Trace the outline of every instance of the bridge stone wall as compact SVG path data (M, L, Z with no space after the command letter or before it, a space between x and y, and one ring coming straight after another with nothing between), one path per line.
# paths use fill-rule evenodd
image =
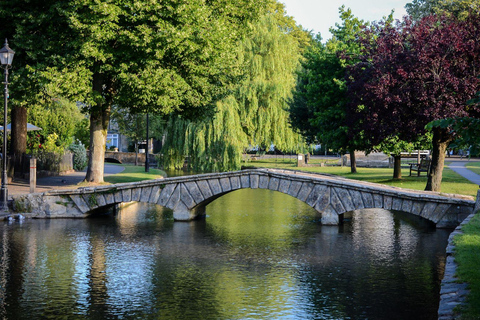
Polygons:
M318 211L321 222L327 225L335 225L339 223L339 216L344 213L358 209L371 208L380 208L401 211L420 216L433 222L439 227L451 227L457 225L472 212L475 204L471 197L452 195L444 195L437 193L408 190L370 183L361 182L338 177L285 170L257 169L223 173L209 174L153 180L141 182L67 190L53 191L40 194L31 194L15 198L15 203L20 211L28 212L28 216L43 218L66 217L87 217L93 210L126 202L135 201L153 203L172 209L174 213L174 219L186 221L205 215L205 205L225 194L242 188L267 189L284 193L301 200Z

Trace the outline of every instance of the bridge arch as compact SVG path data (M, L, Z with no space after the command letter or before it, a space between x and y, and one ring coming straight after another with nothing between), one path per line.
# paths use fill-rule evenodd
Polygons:
M433 222L439 227L448 227L456 225L472 212L475 202L464 197L451 195L447 197L436 193L408 190L325 175L320 175L286 170L256 169L222 173L207 174L161 179L132 183L128 183L71 190L61 190L38 194L32 194L16 200L25 202L24 207L30 207L34 215L48 217L74 216L79 217L87 216L93 210L103 207L132 201L145 202L160 205L173 210L174 219L180 221L188 221L204 215L206 205L224 194L244 188L259 189L267 189L287 194L304 202L311 207L316 209L323 225L338 225L339 216L350 211L367 208L376 208L407 212L424 218Z

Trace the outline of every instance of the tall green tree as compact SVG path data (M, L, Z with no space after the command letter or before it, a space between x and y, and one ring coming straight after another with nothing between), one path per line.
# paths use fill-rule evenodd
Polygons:
M73 141L77 126L84 119L84 115L80 111L78 106L74 103L65 99L57 99L47 104L34 105L29 108L28 118L31 123L43 129L32 134L35 135L40 135L44 141L50 134L57 134L58 138L56 144L63 149L67 148Z
M204 115L208 106L228 89L238 73L237 65L232 63L236 41L241 37L249 21L255 18L263 5L262 1L244 0L228 1L224 0L208 1L203 0L183 1L95 0L21 0L0 2L0 20L10 22L6 32L18 55L15 82L18 88L14 95L18 104L28 105L29 90L36 90L44 85L37 76L50 69L67 79L75 79L59 84L63 96L84 102L85 110L90 116L90 154L86 182L102 182L106 135L112 106L116 104L127 106L137 112L155 112L165 114L175 112L198 116Z
M326 44L322 44L321 37L317 36L314 45L306 52L295 95L290 107L292 125L298 129L301 133L308 136L310 141L316 141L342 153L349 152L351 157L351 173L356 172L355 150L363 150L365 143L364 138L351 122L346 121L350 115L346 111L347 98L346 94L345 75L347 65L353 62L347 61L344 57L358 54L360 49L357 40L366 22L355 17L350 9L346 9L342 6L339 11L342 22L329 30L334 35Z
M410 3L406 4L405 9L406 7L407 12L414 20L418 20L429 15L436 14L442 15L443 14L456 16L457 18L464 19L469 13L474 12L480 12L480 0L415 0Z
M287 101L291 98L295 83L295 73L299 65L300 52L309 42L308 33L299 29L291 18L286 16L283 6L275 1L269 3L268 12L251 25L251 32L238 43L237 58L232 62L241 66L244 71L243 79L231 94L217 103L214 117L201 121L188 121L179 117L170 119L166 144L164 148L164 164L167 168L182 166L184 156L188 156L190 165L196 170L219 171L238 169L241 164L242 155L248 146L258 146L268 149L272 143L279 150L296 150L300 142L300 137L290 128L287 107Z

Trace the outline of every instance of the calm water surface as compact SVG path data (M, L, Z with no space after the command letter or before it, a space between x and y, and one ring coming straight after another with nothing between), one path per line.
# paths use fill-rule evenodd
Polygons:
M0 318L5 319L437 319L440 280L443 274L445 249L449 230L436 230L426 223L411 217L382 210L363 210L354 212L350 220L341 226L321 226L316 220L315 211L294 198L273 191L248 189L233 192L218 199L208 206L206 220L187 223L173 222L171 213L161 208L137 204L128 205L115 216L94 218L86 220L29 220L22 222L0 223Z

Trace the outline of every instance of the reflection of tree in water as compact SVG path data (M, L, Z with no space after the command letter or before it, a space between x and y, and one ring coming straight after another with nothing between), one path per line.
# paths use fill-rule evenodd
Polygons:
M0 229L0 268L4 306L8 305L8 318L14 319L59 317L99 319L120 317L140 319L158 317L163 319L200 318L206 319L271 318L289 317L297 319L310 318L402 318L435 316L439 289L439 257L443 252L449 231L433 230L383 210L364 210L354 212L351 222L340 226L323 226L312 222L316 212L302 211L306 205L293 198L285 199L281 193L262 190L249 190L253 193L234 192L216 200L208 207L206 220L175 224L169 215L165 220L162 211L120 210L117 216L83 220L26 221L21 227Z
M6 232L1 232L0 237L1 235L0 252L0 318L7 318L7 312L6 308L7 304L7 289L9 272L10 256L9 252L10 244L9 237L10 233Z
M298 199L282 193L263 189L243 189L232 192L217 199L207 207L206 212L208 217L206 221L208 233L217 241L223 244L227 244L232 255L239 258L259 260L263 257L270 260L272 255L290 254L290 250L305 243L315 231L315 224L311 222L316 218L316 211Z
M108 306L107 302L108 298L107 277L105 250L105 245L103 240L97 236L93 236L90 240L90 268L88 276L89 282L89 288L88 293L89 297L88 302L88 317L95 319L99 319L106 318L106 314L108 314Z

